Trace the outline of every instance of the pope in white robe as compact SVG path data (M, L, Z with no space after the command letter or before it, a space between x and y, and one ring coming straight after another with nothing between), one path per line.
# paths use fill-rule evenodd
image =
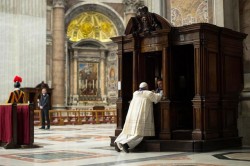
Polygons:
M148 86L146 82L142 82L139 87L140 88L139 90L134 92L133 94L133 98L130 104L125 123L122 131L115 141L114 143L115 145L115 150L119 152L122 150L128 153L130 148L131 149L132 149L139 144L142 140L144 136L155 136L154 120L153 111L153 102L156 103L160 101L162 96L161 94L152 92L148 90Z

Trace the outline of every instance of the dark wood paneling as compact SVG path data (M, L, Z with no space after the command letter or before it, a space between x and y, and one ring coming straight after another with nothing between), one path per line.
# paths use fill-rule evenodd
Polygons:
M224 90L224 94L227 94L234 93L238 94L242 88L241 80L242 74L241 76L242 64L242 59L238 57L225 55L224 58L224 74L223 81L224 85L223 86Z
M216 53L217 52L208 52L207 58L208 62L207 75L208 77L207 78L208 82L207 87L207 95L216 94L220 93L219 92L218 76L219 72L218 67L218 57Z
M161 140L167 140L171 139L171 129L170 131L171 126L170 122L171 120L170 115L171 117L170 110L170 102L165 100L166 101L160 101L158 104L154 105L154 114L155 126L156 138L157 138Z
M222 116L222 122L223 122L222 131L223 133L222 132L223 137L231 137L236 136L238 135L237 124L238 107L238 103L234 101L226 101L226 100L222 102L222 111L223 109Z
M220 122L221 124L220 117L221 119L219 108L218 110L218 105L211 103L210 104L206 103L205 115L203 116L205 117L204 124L204 139L209 140L207 139L211 139L218 138L220 135L220 129L221 127Z

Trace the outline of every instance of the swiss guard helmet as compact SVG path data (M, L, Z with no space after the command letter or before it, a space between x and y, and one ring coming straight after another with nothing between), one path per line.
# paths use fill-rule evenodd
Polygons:
M22 78L19 76L15 76L13 82L14 80L14 88L20 88L21 84L20 83L22 82Z

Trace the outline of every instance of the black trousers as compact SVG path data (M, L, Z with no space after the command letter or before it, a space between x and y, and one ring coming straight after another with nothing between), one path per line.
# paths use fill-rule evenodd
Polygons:
M42 127L45 128L45 120L47 123L47 127L50 128L50 123L49 114L49 110L45 109L43 109L41 110L42 120Z

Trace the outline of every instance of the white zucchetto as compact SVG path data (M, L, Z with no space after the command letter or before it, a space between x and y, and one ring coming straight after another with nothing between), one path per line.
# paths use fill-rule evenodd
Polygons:
M139 88L144 88L148 86L149 85L145 82L141 82L143 83L140 83Z

